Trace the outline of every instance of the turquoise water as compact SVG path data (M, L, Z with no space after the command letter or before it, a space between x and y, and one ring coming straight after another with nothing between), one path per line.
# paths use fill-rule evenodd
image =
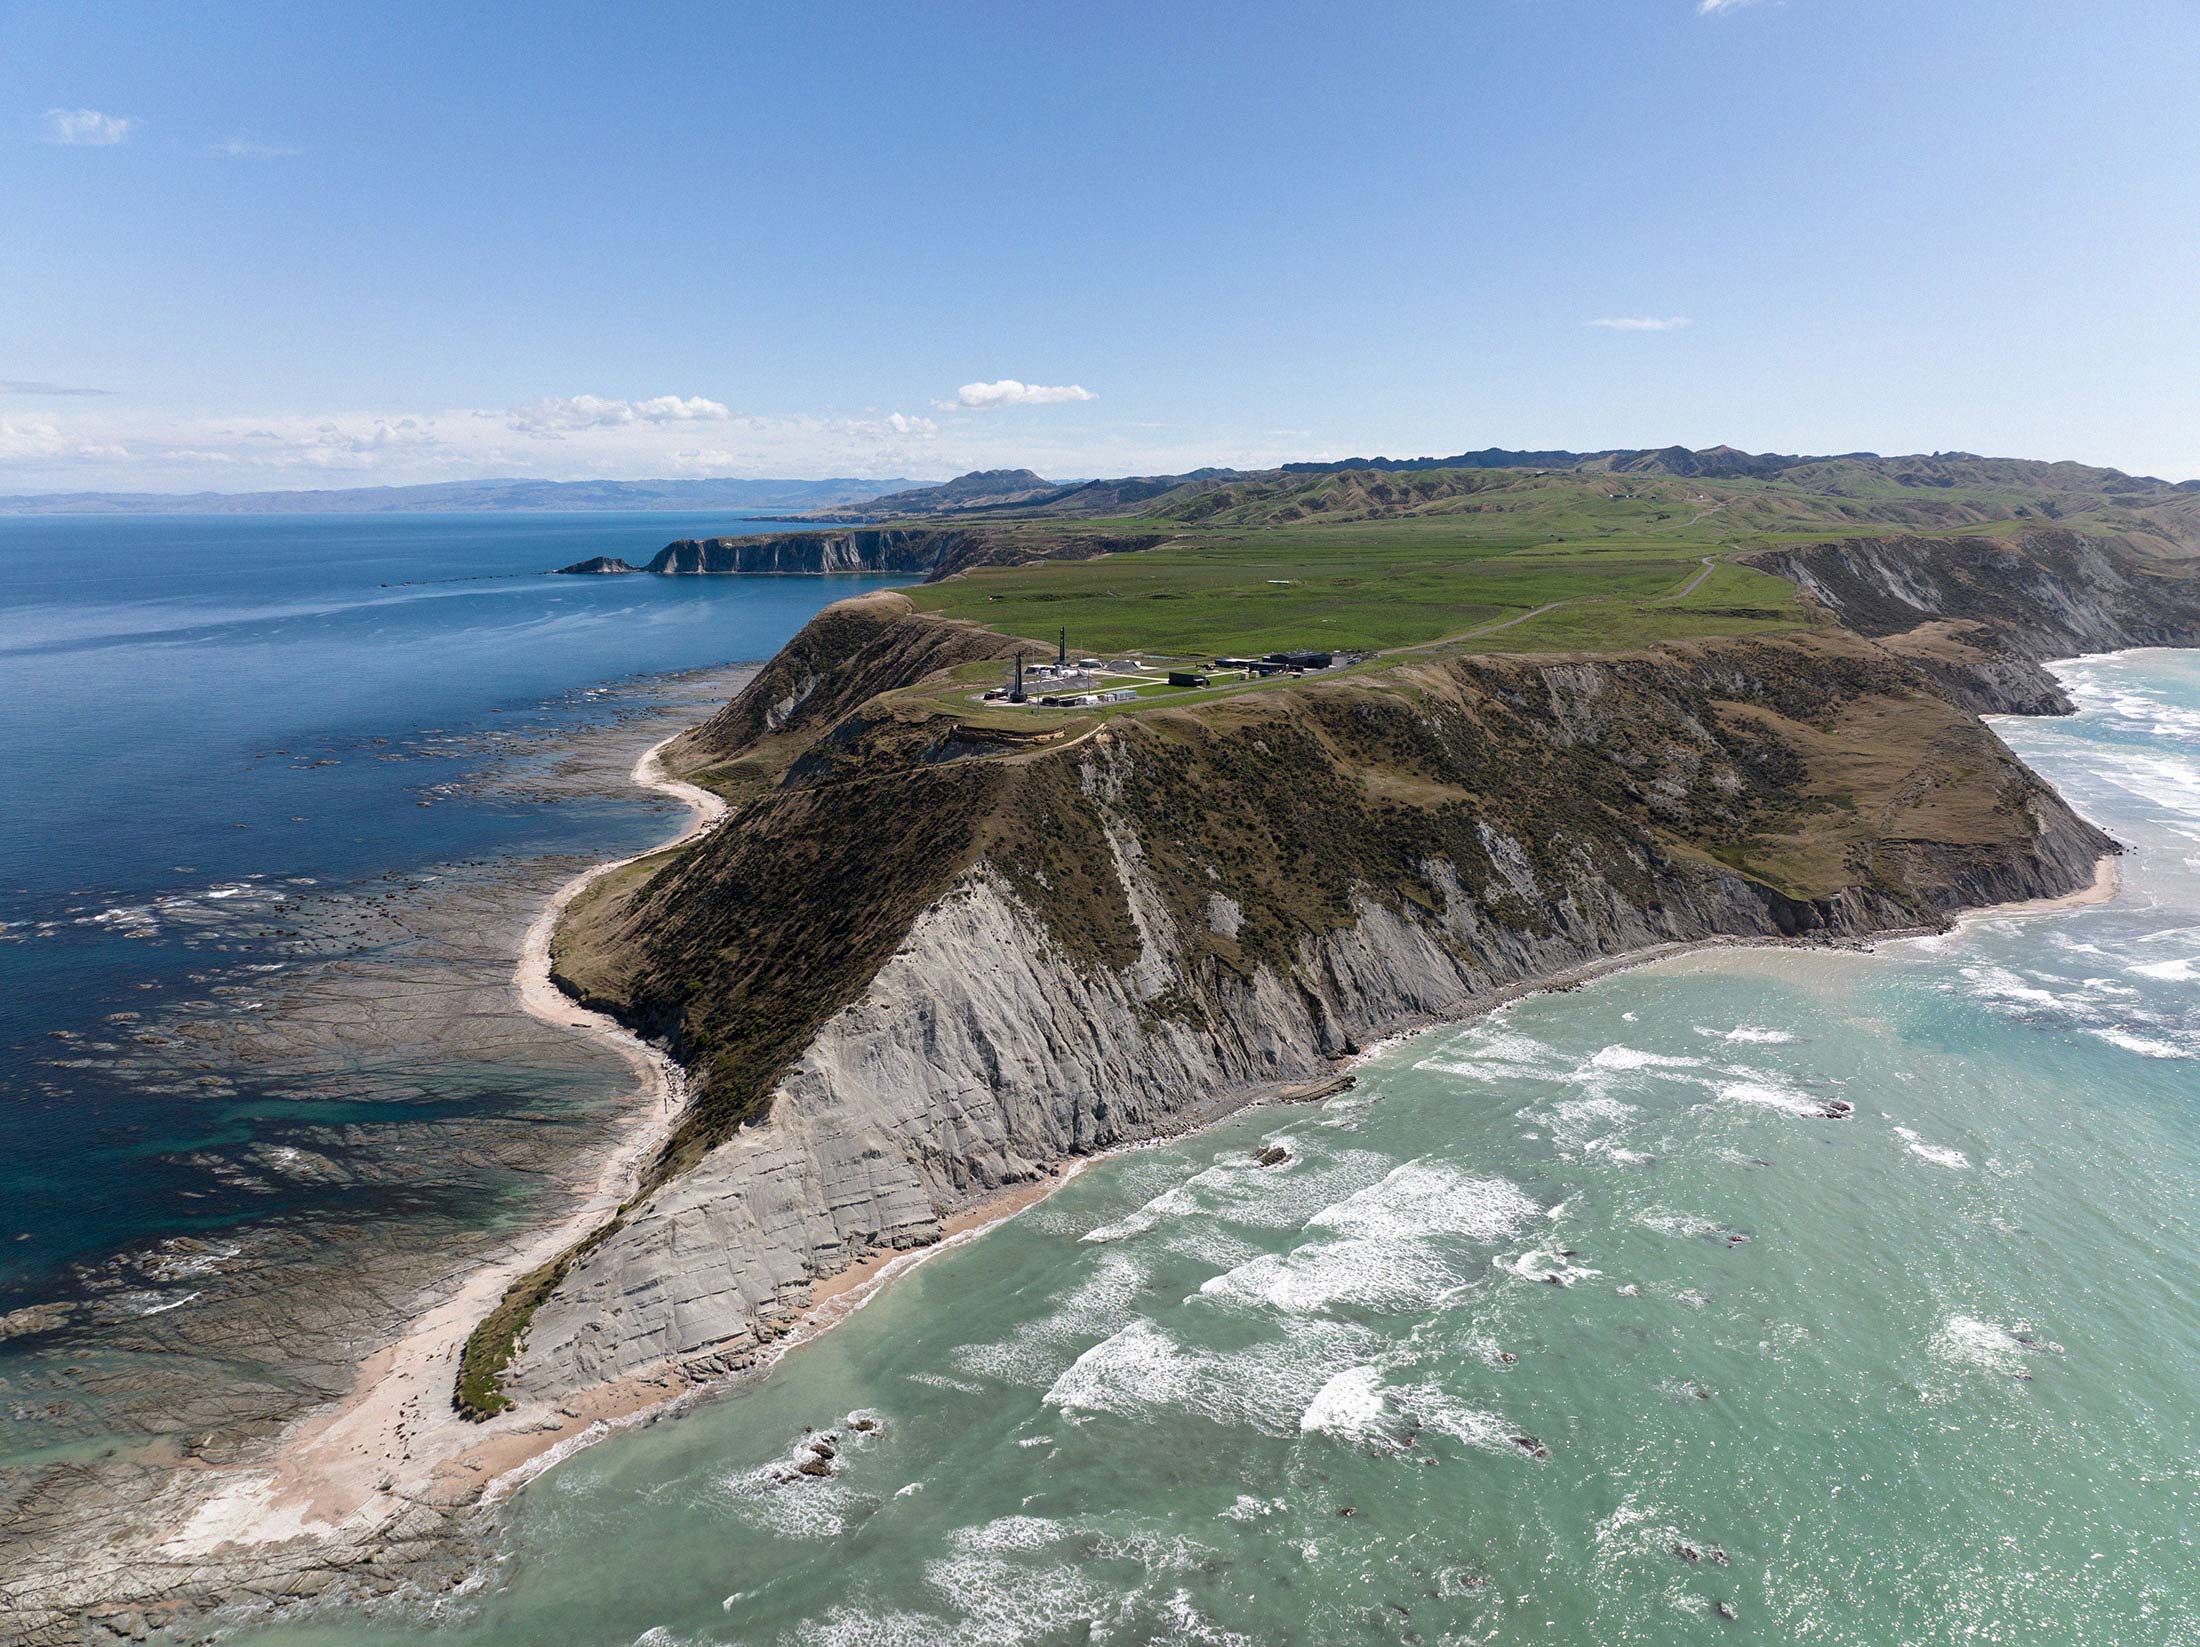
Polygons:
M2200 1639L2195 1480L2200 1454L2200 655L2145 653L2065 666L2085 710L2073 720L2006 723L2008 740L2134 850L2113 907L1973 923L1868 955L1728 951L1650 966L1380 1051L1354 1091L1316 1107L1260 1109L1197 1137L1098 1164L1026 1216L931 1259L751 1388L580 1453L517 1495L481 1589L425 1615L336 1616L255 1638L263 1642L507 1644L1237 1642L1668 1643L1702 1638L1839 1644L2184 1642ZM840 1438L829 1478L790 1476L813 1428Z
M0 1312L90 1297L99 1307L66 1333L0 1334L0 1467L107 1429L115 1402L146 1408L145 1379L128 1366L102 1384L73 1361L88 1326L159 1329L143 1346L164 1367L227 1287L275 1284L266 1265L306 1266L361 1227L454 1229L535 1192L537 1180L459 1148L509 1118L550 1127L597 1111L625 1090L624 1071L601 1057L461 1060L440 1043L432 1060L406 1061L401 1033L307 1091L186 1044L174 1080L148 1079L140 1046L243 1016L299 968L305 933L456 872L479 878L506 864L597 860L663 838L676 808L625 786L556 800L468 781L522 751L647 710L662 694L658 673L768 657L824 603L895 578L567 578L543 574L591 553L642 559L673 537L754 527L744 516L604 515L15 519L0 522ZM277 1373L215 1360L190 1373L194 1381L263 1382ZM387 1171L392 1143L437 1161L437 1173ZM266 1170L302 1150L320 1165L306 1176Z

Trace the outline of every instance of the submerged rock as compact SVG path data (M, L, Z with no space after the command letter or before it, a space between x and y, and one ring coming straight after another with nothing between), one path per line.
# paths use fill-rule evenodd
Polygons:
M77 1312L77 1307L69 1302L57 1301L42 1304L26 1306L0 1315L0 1340L52 1331L67 1325Z

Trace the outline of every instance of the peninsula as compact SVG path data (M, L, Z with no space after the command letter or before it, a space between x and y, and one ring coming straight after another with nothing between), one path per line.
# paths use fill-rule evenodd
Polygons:
M2041 659L2131 644L2188 644L2200 630L2200 490L2074 465L1937 456L1766 457L1716 450L1505 453L1048 486L1018 471L1008 501L935 509L923 494L878 500L881 524L668 544L655 573L921 571L925 583L829 608L723 712L667 750L668 765L732 806L727 829L601 880L570 911L553 950L560 984L673 1050L694 1092L631 1205L514 1291L472 1340L454 1396L472 1415L543 1414L582 1391L639 1378L707 1379L755 1363L838 1271L937 1240L947 1220L1098 1149L1187 1127L1261 1095L1321 1080L1372 1039L1480 1009L1518 989L1680 943L1843 942L1944 925L1964 908L2073 893L2115 847L2013 758L1977 716L2068 708Z
M430 1301L411 1334L366 1364L354 1397L298 1425L256 1470L183 1472L92 1553L41 1572L9 1598L35 1641L79 1639L88 1610L389 1588L446 1549L451 1517L612 1421L765 1364L829 1300L954 1233L1031 1200L1101 1150L1192 1128L1246 1103L1328 1090L1373 1041L1686 945L1845 944L1945 926L1966 909L2079 895L2118 848L2014 757L1979 716L2067 710L2045 658L2200 638L2200 490L2093 468L1958 457L1779 459L1713 452L1505 453L1034 487L999 503L977 476L956 508L883 498L877 522L667 544L645 571L690 576L894 571L923 581L827 607L721 711L660 749L642 771L719 822L579 881L522 966L537 1011L545 965L583 1034L630 1033L657 1046L619 1151L512 1272ZM636 574L613 556L565 571Z

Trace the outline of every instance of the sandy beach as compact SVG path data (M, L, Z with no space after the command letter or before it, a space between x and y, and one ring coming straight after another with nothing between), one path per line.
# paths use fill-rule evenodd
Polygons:
M2119 857L2104 854L2097 862L2093 882L2088 886L2058 897L2007 903L1969 912L1958 918L1957 927L1981 920L2006 917L2051 914L2109 903L2121 892L2122 878Z
M613 1021L572 1001L551 980L551 944L558 920L572 901L602 876L696 839L723 821L727 808L718 796L665 774L659 760L667 739L645 751L632 768L636 784L673 796L690 809L680 834L650 851L596 865L562 886L527 930L514 980L519 1005L544 1022L599 1036L623 1056L638 1078L617 1139L585 1194L558 1223L532 1232L498 1261L478 1268L412 1324L400 1339L366 1360L350 1397L306 1419L280 1443L269 1465L235 1472L160 1549L165 1558L188 1559L221 1549L377 1526L419 1505L468 1502L493 1475L605 1415L584 1407L565 1413L516 1411L484 1426L461 1419L450 1402L457 1360L468 1336L513 1280L551 1258L602 1222L633 1192L641 1168L665 1137L684 1100L684 1079L673 1061Z

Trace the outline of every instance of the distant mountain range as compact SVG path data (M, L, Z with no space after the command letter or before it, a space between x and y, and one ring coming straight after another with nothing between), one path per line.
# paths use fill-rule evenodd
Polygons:
M565 482L527 479L491 479L405 486L239 493L202 492L186 494L95 492L0 496L0 515L148 514L495 513L499 512L703 510L742 512L805 512L848 505L918 484L907 479L699 479L590 480Z
M337 490L175 494L100 492L0 496L0 516L96 514L463 513L579 511L723 511L785 517L795 522L857 523L933 516L1083 518L1156 512L1183 520L1291 496L1326 477L1414 477L1410 493L1359 500L1376 513L1422 510L1449 492L1474 491L1471 472L1501 470L1722 482L1774 481L1809 492L1857 496L1962 493L1982 487L2032 489L2128 501L2200 493L2200 481L2172 483L2087 465L1987 458L1961 451L1889 457L1866 452L1813 456L1754 454L1724 445L1695 450L1679 446L1595 451L1486 449L1441 457L1359 457L1254 470L1204 468L1180 474L1057 482L1025 468L974 471L942 483L853 479L672 479L559 481L499 479Z
M1087 518L1136 514L1187 520L1216 517L1294 519L1307 512L1378 514L1442 512L1447 500L1484 489L1475 472L1507 471L1589 478L1604 476L1713 483L1775 482L1802 493L1884 499L2013 490L2043 494L2053 515L2058 496L2133 503L2200 494L2200 481L2173 483L2075 463L1987 458L1961 451L1889 457L1867 452L1826 455L1753 454L1723 445L1694 450L1679 446L1595 451L1487 449L1448 456L1398 459L1377 456L1286 464L1267 470L1202 469L1182 474L1054 483L1028 469L976 471L943 483L810 510L812 521L862 522L919 517Z

